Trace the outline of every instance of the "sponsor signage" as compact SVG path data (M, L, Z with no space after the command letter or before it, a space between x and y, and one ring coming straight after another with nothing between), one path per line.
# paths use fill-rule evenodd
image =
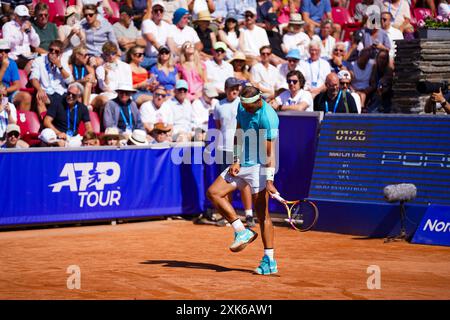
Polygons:
M436 245L450 246L450 206L432 205L431 204L423 217L421 222L415 233L411 243L423 244Z

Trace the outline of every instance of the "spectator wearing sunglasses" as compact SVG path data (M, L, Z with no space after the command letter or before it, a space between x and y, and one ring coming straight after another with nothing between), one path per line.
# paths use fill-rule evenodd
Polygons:
M39 48L36 48L36 52L43 54L47 53L50 43L54 40L58 39L58 35L57 26L53 23L49 22L49 8L47 4L40 2L35 6L35 16L33 20L32 25L38 35L40 39L40 43Z
M80 83L84 86L83 102L85 105L89 105L92 89L96 86L97 82L95 75L95 71L92 67L88 65L88 56L86 46L81 45L74 48L68 62L68 66L74 78L74 80Z
M133 99L137 104L139 108L143 103L152 99L152 91L158 84L155 77L151 77L147 70L139 65L143 61L144 55L144 47L137 45L131 48L127 51L126 58L126 62L130 65L132 73L133 87L137 92L133 95Z
M5 140L4 144L0 147L1 149L18 148L26 148L30 146L27 143L21 142L20 137L21 131L19 126L15 124L9 124L6 129L5 138Z
M6 88L3 83L0 83L0 140L3 139L6 130L8 125L11 124L15 124L17 121L17 115L15 106L12 103L8 102L8 100L6 96Z
M337 42L334 47L332 53L331 57L329 60L331 71L337 73L342 70L347 70L349 67L349 63L346 61L344 59L346 52L345 47L346 47L344 42Z
M173 124L173 114L172 109L169 104L164 103L168 97L166 89L162 86L158 86L153 93L153 100L146 102L141 106L140 111L141 118L144 128L150 135L152 131L155 124L159 122L169 124Z
M150 70L151 75L154 76L158 83L158 84L163 86L167 92L168 96L173 96L176 82L179 78L178 73L178 69L174 65L171 53L169 47L165 46L161 46L158 51L158 55L157 62Z
M283 91L280 95L276 97L271 105L275 110L280 111L313 111L313 100L312 96L310 92L303 89L306 81L302 73L298 70L289 71L286 77L289 90Z
M270 46L270 44L266 31L262 28L256 25L256 4L255 7L250 7L245 9L244 14L245 18L244 27L243 27L239 37L239 46L241 51L243 51L246 56L249 65L253 66L255 64L260 60L260 51L261 47L266 46Z
M151 132L150 135L153 139L154 140L150 143L153 144L166 143L171 142L171 134L172 128L173 126L166 123L159 122L157 123L156 123Z
M212 84L217 91L219 95L219 99L225 98L225 81L229 78L234 76L234 70L232 65L224 60L226 56L226 52L227 48L226 44L222 42L215 42L213 50L213 59L206 61L206 65L208 78L208 82Z
M74 79L70 72L65 69L61 63L61 59L63 44L60 40L55 40L50 43L48 55L40 56L34 60L31 70L30 79L32 86L36 89L37 109L39 115L47 111L47 107L51 102L58 104L62 102L62 96L66 91L67 85L71 83Z
M4 24L2 28L3 38L7 40L11 51L8 56L12 59L15 60L19 68L19 69L25 69L28 74L31 67L31 61L34 57L32 54L32 48L38 48L40 44L40 40L39 36L31 25L29 11L27 7L23 5L20 5L15 8L13 20Z
M272 53L272 50L270 46L264 46L260 48L261 62L254 65L250 71L253 79L256 84L256 86L261 92L267 101L271 101L275 96L276 91L282 87L283 83L280 74L278 70L274 65L270 64L270 57Z
M78 135L79 123L84 122L87 131L93 131L90 119L89 112L87 106L82 103L81 100L84 90L82 85L78 82L74 82L69 85L67 92L63 98L62 103L58 104L52 103L49 107L46 115L44 119L44 127L53 129L59 139L65 140L69 140L73 137Z

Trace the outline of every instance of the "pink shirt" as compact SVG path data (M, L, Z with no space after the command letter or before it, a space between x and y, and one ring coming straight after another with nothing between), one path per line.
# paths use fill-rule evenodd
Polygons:
M204 82L200 75L195 68L188 70L185 68L180 64L178 64L177 67L179 72L181 76L180 78L186 80L186 83L187 81L189 87L187 95L187 98L191 101L195 100L195 95L203 92L203 88ZM203 70L206 70L206 65L202 62L202 66Z

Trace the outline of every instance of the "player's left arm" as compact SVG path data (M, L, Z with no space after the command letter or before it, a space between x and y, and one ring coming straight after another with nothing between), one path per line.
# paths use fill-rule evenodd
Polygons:
M276 148L275 143L276 145L276 139L271 139L273 140L266 140L265 145L266 143L266 149L267 163L264 169L266 172L266 189L269 193L273 194L278 193L278 192L274 184L275 171L276 165L276 161L275 152Z

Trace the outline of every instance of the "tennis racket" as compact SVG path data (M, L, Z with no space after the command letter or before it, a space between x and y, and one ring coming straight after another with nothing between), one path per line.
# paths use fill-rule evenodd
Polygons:
M296 230L303 232L307 231L314 227L318 219L319 211L316 205L312 202L306 199L300 200L289 201L284 199L278 194L271 194L271 197L276 200L283 204L286 209L288 217L285 221L287 222Z

